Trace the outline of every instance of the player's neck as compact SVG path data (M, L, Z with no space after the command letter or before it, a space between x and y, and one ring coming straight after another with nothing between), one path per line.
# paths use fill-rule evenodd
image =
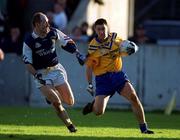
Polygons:
M48 33L39 32L38 30L34 29L35 34L39 36L41 38L47 37L46 36Z
M98 37L99 42L103 43L104 42L108 39L108 37L102 38L100 38Z
M36 30L34 30L34 32L38 37L43 38L47 35L41 33Z

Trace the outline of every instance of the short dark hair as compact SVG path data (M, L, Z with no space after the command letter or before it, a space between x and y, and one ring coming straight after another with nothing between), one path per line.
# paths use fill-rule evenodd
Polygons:
M36 23L40 23L41 21L41 16L44 14L41 12L37 12L33 15L32 20L32 25L34 28Z
M81 27L85 26L89 26L90 25L86 22L83 22L81 25Z
M103 24L107 25L107 23L106 19L100 18L96 20L94 26L98 25L102 25Z

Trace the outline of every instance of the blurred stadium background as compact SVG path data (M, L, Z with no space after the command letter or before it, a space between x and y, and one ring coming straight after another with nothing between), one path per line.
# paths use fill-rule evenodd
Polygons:
M33 13L37 11L50 12L50 18L54 18L57 13L55 6L58 2L60 7L61 5L65 16L67 17L62 20L67 20L67 24L66 21L64 27L54 25L73 38L77 43L79 48L83 53L87 53L87 48L88 42L93 34L92 25L95 20L100 17L106 18L110 24L110 30L116 32L125 39L132 39L139 45L140 49L137 54L126 58L124 58L124 68L135 87L138 95L146 110L164 110L174 95L176 96L175 100L176 100L175 110L180 110L180 77L179 73L180 69L180 0L95 0L13 0L0 0L0 47L5 51L5 60L0 63L0 105L7 106L29 106L46 107L47 105L44 99L34 85L32 78L26 70L21 58L22 41L25 35L31 31L30 21ZM85 69L78 64L74 56L58 49L60 62L63 64L67 71L70 83L74 92L75 100L75 107L80 107L93 98L87 93L86 88L87 84L85 78ZM130 108L130 105L122 98L116 95L110 100L109 107L115 108ZM88 23L87 33L83 33L81 25L83 22ZM145 33L142 38L136 35L138 28ZM147 42L144 37L152 41ZM12 38L16 38L14 43ZM52 19L53 26L55 21Z

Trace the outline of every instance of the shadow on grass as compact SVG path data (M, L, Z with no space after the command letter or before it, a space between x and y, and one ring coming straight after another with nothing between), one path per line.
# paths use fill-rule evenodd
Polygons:
M129 137L124 138L118 137L117 138L113 137L97 137L93 136L89 137L83 136L75 136L75 134L74 134L71 136L54 136L40 135L42 136L38 135L20 135L14 134L16 135L9 134L5 135L7 134L0 134L0 140L118 140L122 139L123 140L152 140L150 139L159 140L176 140L176 138L151 138L143 137L139 138Z
M0 107L0 124L16 125L37 126L56 126L63 125L56 115L52 108L31 108L25 107L27 108L17 107ZM92 113L87 115L88 116L83 116L81 112L83 110L81 109L70 109L68 108L67 110L72 120L77 126L86 127L104 127L125 128L137 128L138 130L138 125L134 115L132 111L114 110L110 110L108 109L105 114L101 117L97 117L93 114ZM155 129L153 128L172 129L180 129L180 125L176 122L180 122L180 119L179 114L174 114L170 116L166 116L162 113L153 113L149 112L147 113L146 114L146 119L149 123L150 128Z

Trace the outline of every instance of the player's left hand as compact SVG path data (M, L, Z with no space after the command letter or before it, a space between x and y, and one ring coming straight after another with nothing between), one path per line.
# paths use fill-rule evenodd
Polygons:
M76 58L77 58L80 65L84 65L84 64L86 61L86 56L80 53L81 52L76 52Z

